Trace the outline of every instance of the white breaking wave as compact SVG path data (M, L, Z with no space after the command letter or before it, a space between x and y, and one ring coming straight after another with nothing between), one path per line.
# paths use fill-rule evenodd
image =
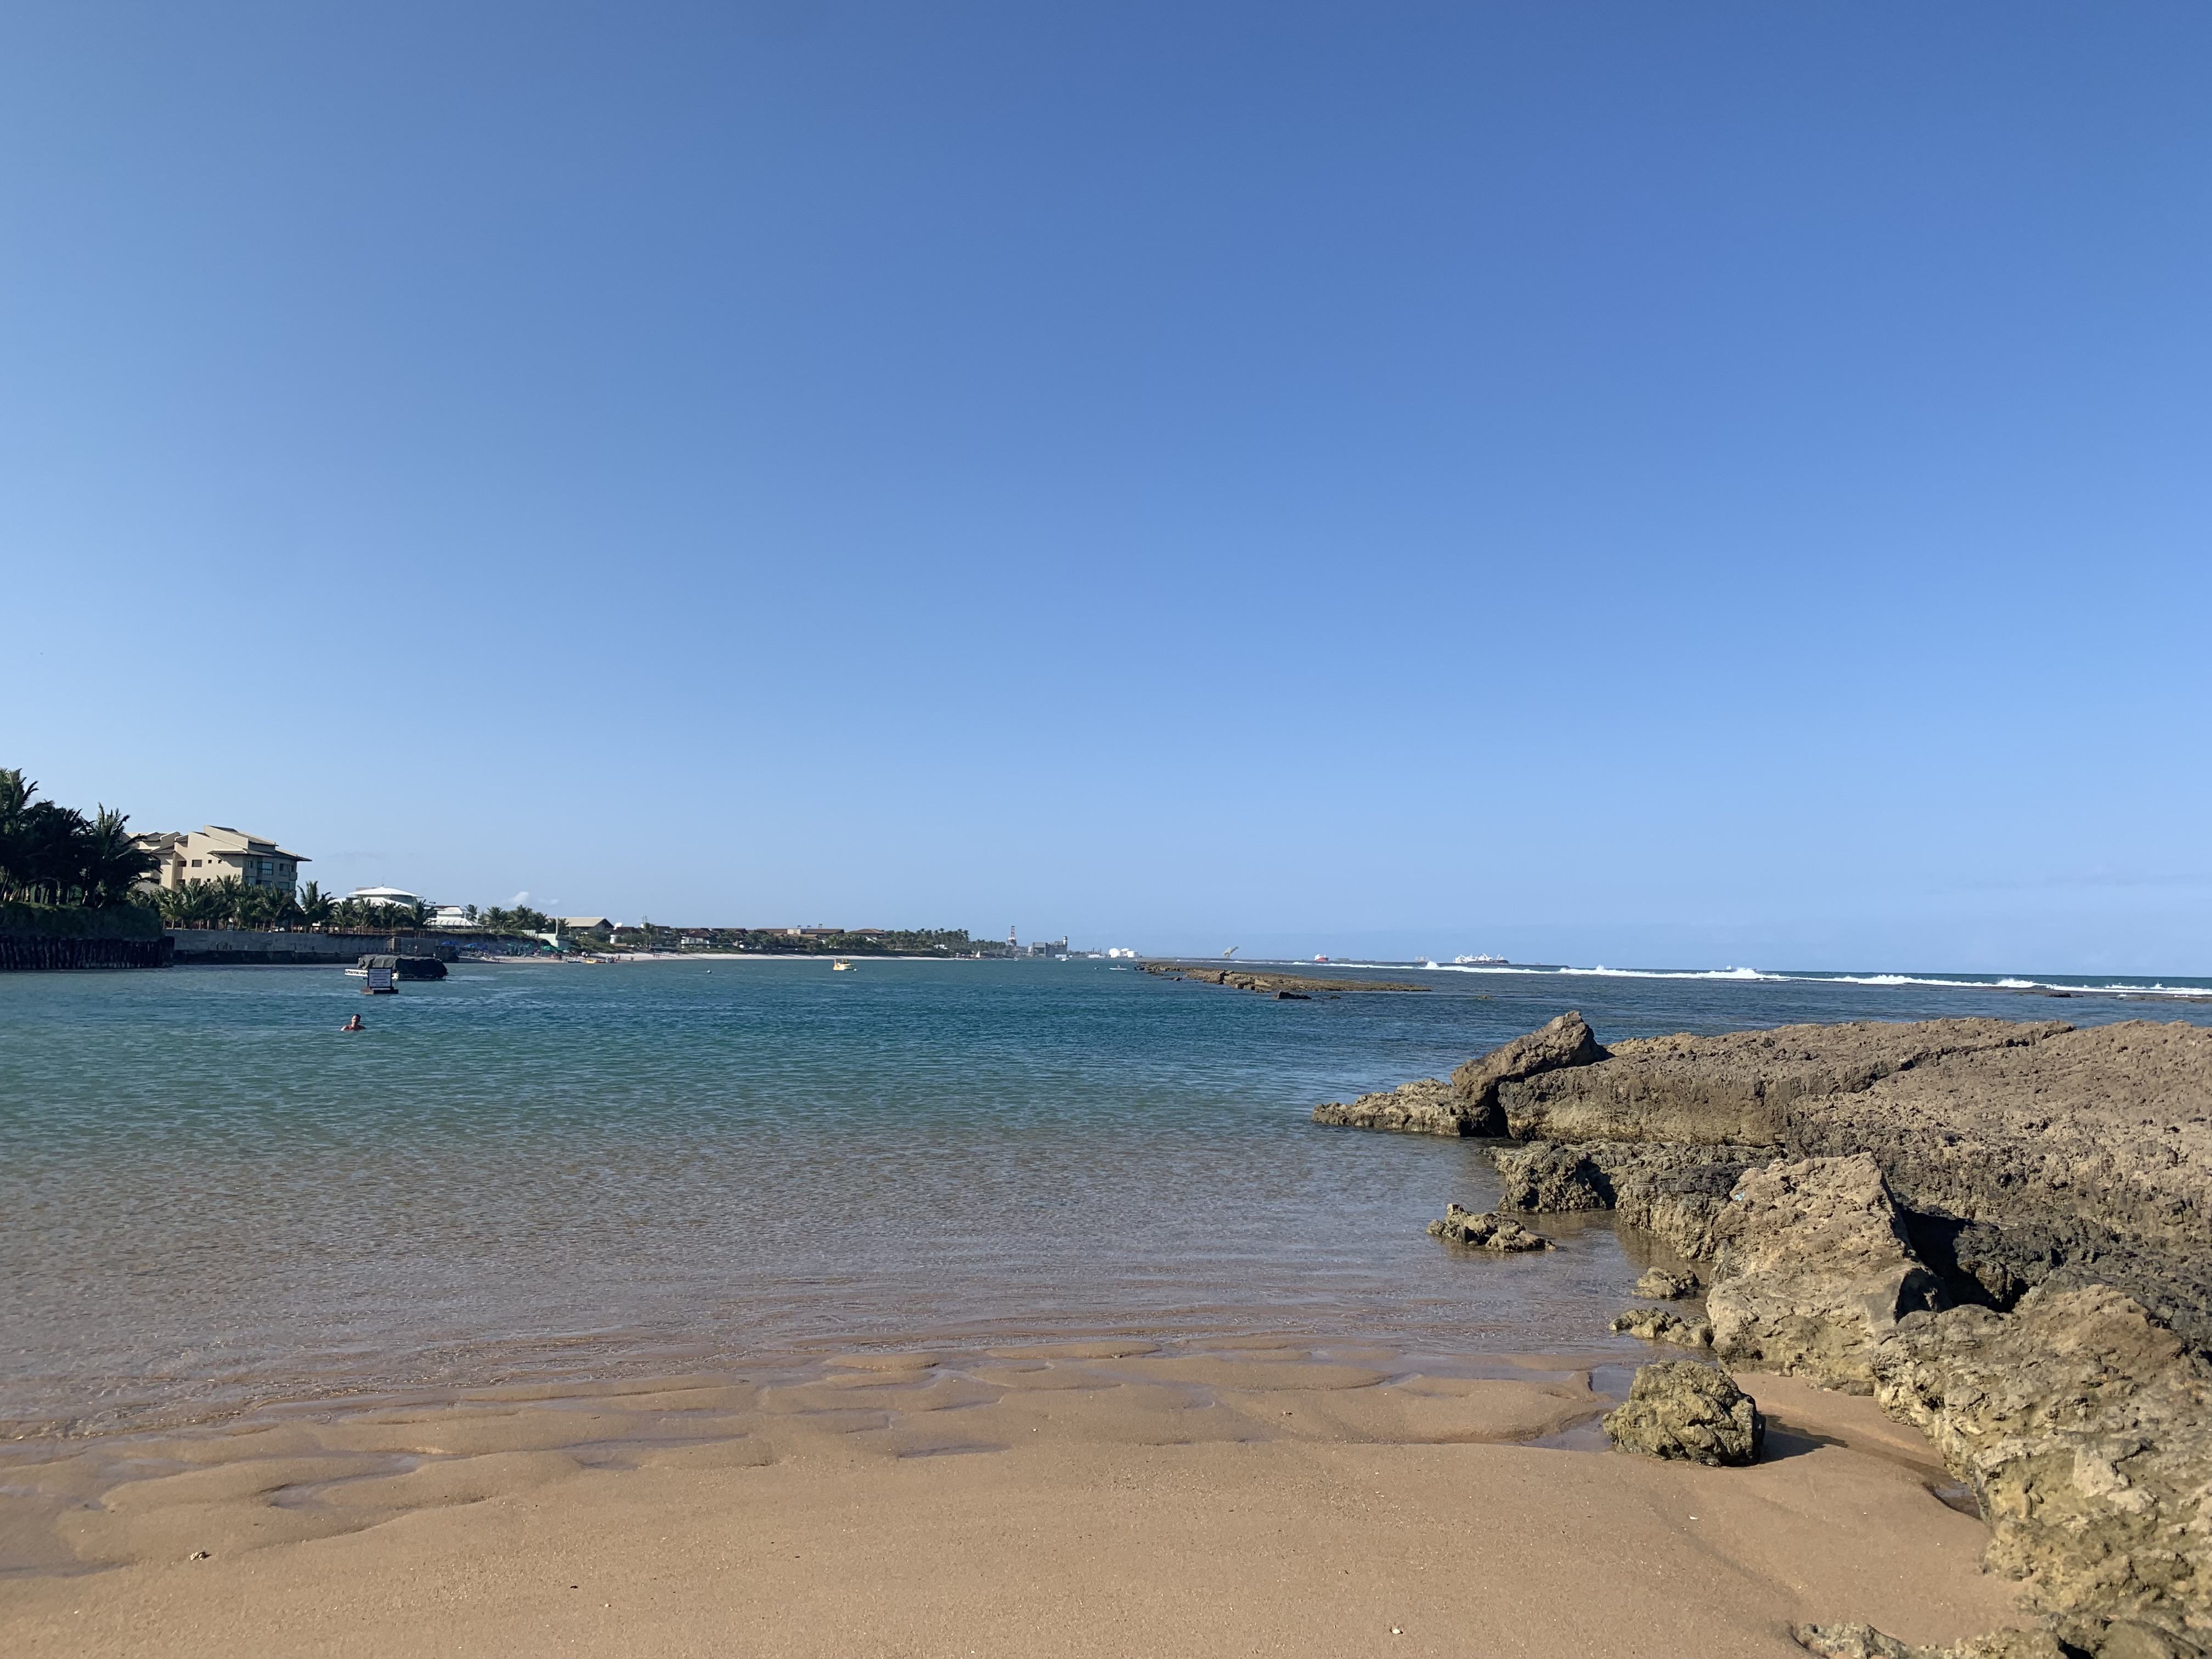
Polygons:
M1791 975L1764 973L1750 968L1730 968L1706 970L1642 970L1614 969L1598 965L1591 968L1565 968L1556 970L1564 975L1656 979L1679 979L1778 981L1787 981Z
M2212 993L2212 985L2166 986L2160 982L2113 981L2103 984L2038 981L2017 977L1990 979L1907 975L1899 974L1859 975L1838 974L1808 974L1785 977L1812 982L1829 982L1874 986L1910 986L1956 988L1992 988L2149 995L2202 996Z
M1775 973L1741 966L1711 969L1623 969L1603 965L1544 967L1497 963L1437 964L1421 963L1386 963L1337 958L1331 966L1469 974L1495 974L1771 983L1832 983L1875 987L1909 987L2191 997L2212 995L2212 983L2166 985L2162 982L2115 981L2102 983L2045 981L2011 976L1999 978L1951 977L1900 974Z

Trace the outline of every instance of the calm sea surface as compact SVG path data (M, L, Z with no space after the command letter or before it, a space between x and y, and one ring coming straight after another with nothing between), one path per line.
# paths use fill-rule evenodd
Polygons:
M871 963L842 975L824 963L753 959L595 968L475 965L372 1000L335 969L244 969L0 975L0 1427L119 1426L216 1415L258 1401L421 1384L666 1368L832 1343L891 1345L1097 1333L1200 1337L1286 1333L1395 1343L1409 1352L1599 1352L1623 1345L1603 1328L1638 1269L1604 1223L1556 1231L1561 1250L1496 1261L1442 1248L1422 1230L1450 1199L1485 1208L1497 1185L1479 1145L1316 1127L1310 1106L1449 1067L1572 1006L1605 1038L1860 1018L2212 1018L2209 1005L2045 1000L1987 987L1531 973L1423 973L1434 992L1288 1002L1158 979L1108 963ZM337 1035L357 1011L369 1034Z

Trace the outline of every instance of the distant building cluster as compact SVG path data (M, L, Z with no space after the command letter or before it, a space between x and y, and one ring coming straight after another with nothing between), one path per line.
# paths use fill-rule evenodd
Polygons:
M816 926L677 929L647 924L624 925L606 915L549 917L522 910L480 914L473 905L428 904L420 894L394 885L359 886L343 896L325 895L322 902L426 912L428 927L446 932L538 930L535 938L605 945L779 950L782 939L802 950L881 951L1054 958L1101 953L1072 951L1068 937L1022 945L1011 926L1003 947L955 933ZM311 860L270 839L225 826L208 825L194 832L157 832L137 836L137 845L153 858L153 869L137 884L141 891L177 890L200 884L234 880L244 887L290 896L300 884L300 869ZM1102 953L1108 957L1135 959L1139 951L1118 947Z

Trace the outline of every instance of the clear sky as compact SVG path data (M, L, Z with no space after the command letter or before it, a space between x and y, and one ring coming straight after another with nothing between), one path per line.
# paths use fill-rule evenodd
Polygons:
M943 925L1156 950L1487 951L1583 963L2212 971L2212 10L2199 3L1525 4L117 5L8 8L0 32L0 761L150 829L225 823L282 839L328 887L391 882L443 899L725 924Z

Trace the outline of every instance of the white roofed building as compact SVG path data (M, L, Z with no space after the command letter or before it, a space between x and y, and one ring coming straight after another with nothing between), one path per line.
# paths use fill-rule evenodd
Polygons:
M388 886L359 887L344 896L343 902L404 908L414 908L424 902L419 896L407 890Z

